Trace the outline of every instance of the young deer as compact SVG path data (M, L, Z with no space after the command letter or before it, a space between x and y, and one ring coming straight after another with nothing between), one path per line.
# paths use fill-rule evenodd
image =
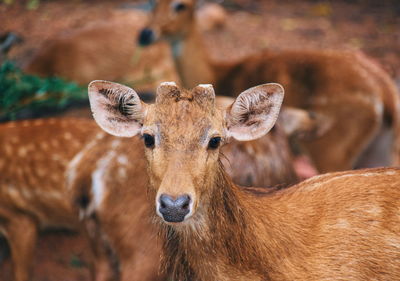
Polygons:
M93 81L89 87L89 97L95 120L103 130L116 136L129 137L140 134L143 138L145 149L144 155L133 155L133 157L146 157L149 179L149 199L155 206L153 213L162 236L165 272L171 273L172 280L381 280L397 280L400 274L400 169L393 168L353 171L327 174L313 178L293 187L273 192L263 192L250 188L240 188L231 181L220 162L220 147L232 138L240 141L257 139L269 131L276 120L284 95L283 88L278 84L266 84L249 89L239 95L235 102L224 111L215 107L215 94L211 85L200 85L189 91L181 89L173 83L164 83L159 86L155 105L144 104L132 89L105 81ZM136 162L136 158L123 160ZM141 222L146 223L143 216Z
M156 230L150 222L149 216L153 202L147 202L148 196L146 192L148 181L144 156L144 150L140 149L142 140L138 138L127 138L123 139L110 136L104 136L95 141L90 149L86 150L73 160L67 171L68 187L72 194L72 199L87 229L95 256L96 264L106 264L107 271L106 280L118 277L121 281L166 280L166 277L158 274L160 246L155 236ZM314 120L300 110L286 109L278 120L279 124L269 135L255 141L241 142L234 141L222 149L222 162L236 183L247 185L251 183L258 183L263 187L284 186L296 180L293 176L293 169L286 134L296 129L300 132L310 132L315 127ZM216 98L219 108L226 108L227 103L232 104L233 98ZM126 110L122 107L118 110Z
M327 116L330 128L323 137L301 143L309 152L320 172L344 170L354 167L356 162L375 138L381 139L384 122L392 127L392 142L386 149L387 159L377 165L399 164L400 150L400 104L396 87L387 74L376 64L360 53L346 51L293 50L276 52L267 50L230 63L220 63L212 61L205 48L202 37L196 26L194 15L196 0L167 0L156 2L150 24L140 34L138 40L141 45L146 46L164 38L170 43L176 67L182 82L187 89L202 83L210 83L216 86L217 95L228 95L265 82L274 81L282 84L286 90L285 105L307 109Z
M88 156L95 165L102 161L103 150L92 153L93 147L105 141L106 136L93 121L81 119L56 119L52 118L11 122L0 125L0 233L6 237L10 245L13 264L15 281L28 281L38 230L49 227L66 227L78 231L81 225L68 198L70 191L65 185L65 171L71 177L86 175L90 179L80 183L79 188L86 188L85 183L91 180L92 172L84 174L88 167ZM261 186L288 185L297 181L285 132L295 129L302 131L313 131L315 121L302 111L288 109L276 130L270 135L256 141L232 144L223 151L226 157L224 160L230 175L240 184L257 184ZM107 261L97 260L93 269L98 281L109 272ZM128 167L118 163L129 170L129 174L137 173L145 175L144 159L138 159L138 163ZM129 151L141 154L143 149L139 145L134 149L126 146L119 154ZM112 175L112 181L126 182L123 174ZM112 213L114 201L106 209L96 210L100 213ZM124 197L118 199L120 208L128 208L129 203L122 203ZM83 159L86 161L81 169L73 170ZM227 103L226 99L219 101L222 105ZM257 153L257 157L253 159L253 153ZM158 265L153 259L152 264Z

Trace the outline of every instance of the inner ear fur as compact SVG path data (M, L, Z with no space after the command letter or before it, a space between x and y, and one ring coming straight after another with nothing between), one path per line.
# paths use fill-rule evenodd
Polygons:
M251 88L243 92L237 97L235 101L226 111L226 123L229 134L231 136L238 140L244 141L256 139L266 134L274 125L277 119L284 95L284 90L281 85L274 83L268 83Z
M126 86L116 83L100 80L95 80L90 83L88 87L89 99L92 112L95 120L101 128L112 135L126 137L131 137L139 133L141 129L145 115L146 108L146 104L142 102L136 92L132 89Z

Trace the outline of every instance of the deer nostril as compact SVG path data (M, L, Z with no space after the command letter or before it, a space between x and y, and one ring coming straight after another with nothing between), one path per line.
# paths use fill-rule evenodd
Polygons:
M151 44L155 41L155 38L153 30L146 28L140 32L140 33L137 40L139 44L139 45L143 46L147 46Z
M188 209L189 207L189 203L184 203L186 204L182 205L182 209Z

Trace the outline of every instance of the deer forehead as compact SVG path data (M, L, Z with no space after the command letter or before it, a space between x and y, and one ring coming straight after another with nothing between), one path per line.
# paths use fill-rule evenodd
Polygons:
M142 130L142 134L151 134L155 135L157 144L162 143L175 146L190 146L192 150L199 146L203 146L207 143L209 138L214 135L223 135L225 131L222 117L222 113L218 110L206 110L192 101L180 100L180 101L169 103L165 103L161 105L152 105L148 112L147 118L144 122L144 126Z
M185 136L198 137L210 132L223 130L223 119L222 111L216 108L215 103L215 95L209 94L211 85L200 85L191 91L180 89L173 83L163 83L156 100L156 103L149 107L143 130L144 133L149 130L155 133L160 133L173 139Z

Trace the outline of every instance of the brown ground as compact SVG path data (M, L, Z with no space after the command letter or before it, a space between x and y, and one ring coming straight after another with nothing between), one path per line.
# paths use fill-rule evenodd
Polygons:
M354 4L355 1L261 1L237 0L250 12L232 11L226 27L221 30L212 31L207 34L208 46L216 60L231 59L264 48L315 48L360 49L378 60L396 80L400 82L400 8L393 5L400 5L399 1L388 1L391 5L374 6ZM22 63L47 39L59 33L66 32L71 28L78 28L94 20L106 20L113 10L128 2L123 0L111 1L42 1L36 10L27 10L25 4L14 0L15 4L8 6L0 3L0 32L15 31L24 36L25 40L24 44L12 51L11 55ZM48 233L41 236L35 258L34 281L57 281L88 280L89 275L85 260L85 243L74 234L56 233ZM0 268L0 280L9 281L11 270L9 260L6 260Z

